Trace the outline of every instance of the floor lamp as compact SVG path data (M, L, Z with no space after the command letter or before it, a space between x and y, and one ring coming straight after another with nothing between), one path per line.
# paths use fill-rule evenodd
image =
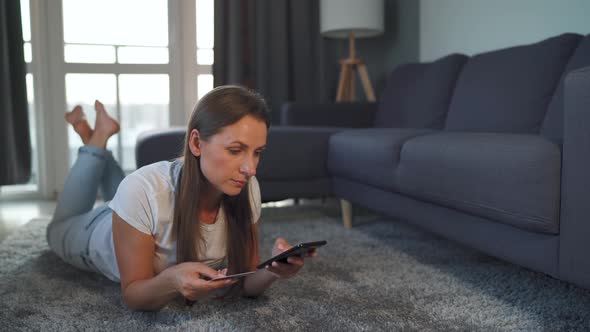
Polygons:
M322 35L329 38L348 38L349 46L349 57L340 60L340 74L336 102L351 102L356 99L355 92L355 71L357 71L363 87L366 97L368 101L375 101L374 91L364 62L356 56L355 38L373 37L382 34L384 30L384 0L321 0L320 6L321 28Z

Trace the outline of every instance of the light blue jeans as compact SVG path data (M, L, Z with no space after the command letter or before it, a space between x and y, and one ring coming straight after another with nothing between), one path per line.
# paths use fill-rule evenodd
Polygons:
M89 257L89 242L93 230L101 221L110 219L111 210L108 206L108 202L113 198L120 183L125 176L123 171L113 157L111 152L94 146L86 145L79 149L77 159L70 170L65 182L63 191L60 196L52 219L47 228L46 236L50 248L67 263L84 270L98 272ZM102 193L105 203L93 209L99 187Z

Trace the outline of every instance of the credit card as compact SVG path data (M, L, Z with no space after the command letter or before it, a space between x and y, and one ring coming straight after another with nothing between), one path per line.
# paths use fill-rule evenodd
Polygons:
M247 276L248 275L255 273L257 271L251 271L247 272L230 275L224 276L212 279L210 280L213 281L218 281L222 280L238 278Z

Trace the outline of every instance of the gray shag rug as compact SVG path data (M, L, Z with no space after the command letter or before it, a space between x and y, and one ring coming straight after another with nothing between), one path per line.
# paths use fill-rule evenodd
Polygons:
M211 330L236 331L329 331L372 330L468 331L590 331L590 292L552 278L514 266L387 218L366 213L357 218L353 230L345 230L334 205L264 208L261 226L262 259L268 258L274 238L282 236L292 243L324 239L329 243L295 278L275 283L262 297L255 299L239 298L201 301L188 308L179 301L173 302L159 312L131 312L123 303L118 285L99 275L83 272L69 266L48 250L44 233L47 218L34 220L13 233L0 244L0 330L11 331L28 330L51 331L87 330L150 331L207 331Z

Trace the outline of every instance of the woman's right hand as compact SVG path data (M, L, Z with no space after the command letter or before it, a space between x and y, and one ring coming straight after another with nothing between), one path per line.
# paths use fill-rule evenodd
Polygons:
M184 297L189 300L193 301L219 288L225 287L236 282L236 280L230 279L215 281L209 281L212 279L224 276L225 274L217 271L201 263L193 262L185 262L180 264L176 265L169 269L170 277L175 289Z

